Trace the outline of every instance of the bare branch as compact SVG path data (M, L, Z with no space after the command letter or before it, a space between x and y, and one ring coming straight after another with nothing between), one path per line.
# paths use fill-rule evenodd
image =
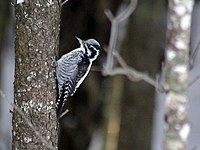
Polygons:
M119 67L121 68L115 68L109 72L108 71L108 75L113 75L111 76L118 75L123 75L127 76L130 80L135 81L140 81L142 80L148 83L153 86L161 92L165 92L167 90L162 87L158 82L147 75L143 73L137 71L133 68L123 68Z
M131 0L131 1L128 7L121 13L116 17L116 20L119 22L121 22L128 18L134 11L136 8L137 4L137 0Z
M61 3L61 7L62 6L67 2L69 1L67 0L65 0Z
M166 91L163 86L161 86L158 82L147 75L138 71L137 71L133 68L128 66L121 56L119 54L116 49L118 35L119 29L119 25L121 22L126 20L134 11L137 5L137 0L131 0L131 1L128 7L117 16L115 18L109 9L104 10L107 17L111 22L111 32L108 49L107 52L107 58L106 62L104 66L103 73L105 75L125 75L132 81L140 81L142 80L148 83L156 88L160 91ZM113 68L114 64L114 57L115 57L121 66L121 68Z
M114 62L113 54L116 49L117 39L118 38L119 24L126 19L132 14L135 9L137 4L137 0L131 0L131 1L128 7L121 13L116 17L115 18L109 9L105 10L105 13L108 18L111 22L111 34L110 36L108 49L109 49L107 58L106 63L104 66L103 74L105 74L105 75L113 68Z
M191 52L189 60L190 68L191 70L194 66L194 62L195 64L196 57L200 49L200 41L199 41L195 49Z
M118 32L119 28L118 30L118 22L115 21L115 19L112 19L111 22L111 33L109 41L108 52L106 63L104 66L103 74L107 74L107 72L113 68L114 60L113 56L113 52L116 48L116 45ZM112 17L108 15L109 13L106 14L110 17Z
M104 12L108 19L111 21L115 18L114 17L110 9L105 9Z
M193 79L193 80L189 82L188 86L190 87L191 86L197 81L200 79L200 75L198 75L198 76Z
M61 114L59 120L61 118L69 112L69 110L67 109Z
M115 51L114 57L115 56L119 63L122 67L121 69L117 68L116 68L113 70L116 74L116 72L123 72L130 80L135 81L140 81L142 80L148 83L153 86L161 92L162 92L166 91L163 86L159 84L159 80L155 80L150 77L147 75L138 71L133 68L128 66L122 57Z
M134 11L137 5L137 0L131 0L131 1L127 8L118 15L115 18L110 11L109 12L110 18L109 18L112 24L111 29L111 34L109 44L109 49L116 49L116 43L118 35L119 28L119 24L126 19L128 19L129 16L130 18L130 16ZM112 15L112 17L110 16Z
M115 59L116 57L118 61L121 66L125 68L128 68L128 66L123 58L121 57L117 51L116 50L113 54L115 57Z

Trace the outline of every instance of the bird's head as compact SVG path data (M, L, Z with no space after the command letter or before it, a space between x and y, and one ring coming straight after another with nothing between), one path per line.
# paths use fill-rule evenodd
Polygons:
M81 38L76 37L79 42L81 46L82 49L83 47L84 52L92 61L96 59L99 55L101 50L100 44L94 39L89 39L85 41L80 39Z

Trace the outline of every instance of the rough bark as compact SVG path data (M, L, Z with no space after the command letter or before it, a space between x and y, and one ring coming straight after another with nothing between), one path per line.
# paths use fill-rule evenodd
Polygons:
M13 115L13 149L43 149L41 150L50 149L57 149L57 130L56 107L56 84L55 80L54 67L52 67L52 59L55 55L58 49L58 45L60 16L60 10L58 0L42 0L30 1L26 0L16 5L16 30L15 53L16 57L15 64L14 101L15 105Z
M181 1L173 0L169 0L169 17L167 26L168 30L168 37L166 51L165 77L166 83L166 88L169 90L166 96L166 110L165 123L166 127L165 140L165 148L163 149L170 150L186 150L186 145L187 140L190 130L190 126L188 120L188 98L186 92L188 85L189 60L189 44L190 36L191 16L194 0L185 0Z

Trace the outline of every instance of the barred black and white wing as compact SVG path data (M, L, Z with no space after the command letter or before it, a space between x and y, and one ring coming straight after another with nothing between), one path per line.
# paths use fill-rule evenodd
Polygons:
M69 96L72 96L83 81L87 75L91 66L91 64L90 62L82 52L78 49L75 50L62 56L57 62L56 74L57 76L59 93L59 97L57 101L57 113L58 117L59 117L62 111L62 109L67 100Z
M64 82L60 92L59 97L57 101L57 116L59 117L61 115L62 111L62 109L67 100L70 95L70 93L74 90L74 86L73 86L74 84L72 80L66 80L68 81Z

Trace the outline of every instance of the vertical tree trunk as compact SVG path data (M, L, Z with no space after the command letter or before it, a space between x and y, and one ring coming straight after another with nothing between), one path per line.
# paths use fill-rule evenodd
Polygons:
M191 16L194 0L184 0L180 1L174 0L169 0L169 9L168 32L168 36L166 52L166 62L165 71L166 87L169 91L166 96L166 104L167 110L165 120L166 125L165 144L165 150L185 150L186 148L187 137L188 137L190 130L190 126L188 122L188 109L187 111L188 100L186 92L188 84L189 60L189 46L190 34Z
M51 149L57 149L57 129L56 106L56 84L55 80L54 69L52 66L52 59L55 55L58 49L59 39L60 10L58 0L38 0L32 1L26 0L23 2L17 1L16 8L16 30L15 53L16 55L14 93L15 98L14 101L15 104L13 116L13 149L36 149L40 150Z

